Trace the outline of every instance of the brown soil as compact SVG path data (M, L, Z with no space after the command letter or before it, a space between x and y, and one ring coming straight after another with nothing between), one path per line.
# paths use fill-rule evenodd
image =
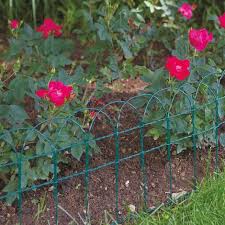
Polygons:
M92 224L106 224L106 216L111 221L115 216L116 203L115 199L116 193L116 187L115 164L111 165L89 173L89 208L87 213L90 218ZM128 212L129 205L134 205L137 211L142 209L144 204L143 197L143 178L141 170L140 155L119 162L119 212L120 216L125 216ZM165 147L160 149L160 151L145 152L145 162L147 178L147 206L152 207L166 200L169 196L169 164ZM85 224L86 219L85 214L84 200L85 192L84 186L85 182L84 176L79 176L64 181L59 184L58 202L59 206L59 225L66 225L73 224L71 216L76 220L78 224ZM55 211L54 206L53 189L50 185L35 191L23 194L23 224L27 225L36 224L38 225L55 224L54 213ZM173 148L172 155L172 167L173 175L172 192L177 193L184 191L190 191L193 186L193 154L191 150L177 156ZM138 79L136 80L124 80L113 85L112 88L115 92L106 96L103 100L107 102L114 100L125 100L136 94L146 85ZM98 142L98 144L102 152L91 157L89 168L95 168L103 164L111 162L115 160L115 138L111 137ZM120 135L119 141L120 145L119 157L123 158L140 152L140 130L136 129L126 134ZM210 161L208 148L197 151L197 167L199 181L206 175L208 165L209 171L213 171L215 163L215 153L212 152ZM18 211L16 206L10 206L0 203L0 225L13 225L17 223L18 219L17 215ZM63 171L59 172L59 178L70 175L75 172L79 172L84 169L85 161L85 156L78 162L72 158L68 165L63 167ZM127 107L121 115L121 119L120 130L130 128L138 124L138 120L133 111ZM113 132L112 128L103 118L99 118L93 129L93 133L96 137L105 135ZM160 143L149 138L144 137L144 149L147 150L160 145ZM219 153L222 159L225 153L220 149ZM43 204L43 210L39 209L42 202ZM165 144L165 139L160 141Z

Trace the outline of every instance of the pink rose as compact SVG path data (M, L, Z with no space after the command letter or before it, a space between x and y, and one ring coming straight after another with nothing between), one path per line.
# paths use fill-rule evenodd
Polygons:
M184 60L182 60L180 59L175 56L171 56L167 58L166 64L165 66L167 70L168 70L171 77L175 77L178 80L185 80L190 74L189 68L190 66L190 61L186 59Z
M191 28L189 32L189 41L192 46L198 51L203 51L207 46L211 41L212 43L213 38L213 34L208 32L205 28L199 29L195 29Z
M35 93L38 97L43 98L45 98L48 94L48 90L44 89L40 89L35 92Z
M44 23L37 28L37 32L41 32L44 38L48 38L49 35L54 35L55 37L59 37L62 33L62 26L61 26L57 24L50 18L46 18L44 21Z
M10 28L14 30L19 28L20 24L20 22L18 20L14 19L15 20L11 20L9 24Z
M219 21L221 27L225 29L225 12L224 14L218 17L218 21Z
M59 81L50 81L48 87L48 89L41 89L37 90L35 94L39 97L41 98L45 98L51 102L57 107L59 107L65 104L65 102L69 100L70 98L74 97L74 94L72 94L73 90L73 87L70 85L65 85L63 82Z
M187 19L191 19L193 14L192 11L193 9L191 5L187 3L184 3L179 7L178 12L182 15Z

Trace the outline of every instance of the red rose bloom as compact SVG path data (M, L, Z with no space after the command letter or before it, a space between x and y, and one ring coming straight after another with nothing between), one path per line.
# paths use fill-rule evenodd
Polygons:
M65 104L66 101L70 99L71 96L72 98L73 87L69 85L65 85L63 82L59 81L50 81L48 87L48 89L41 89L37 90L35 94L39 97L41 98L45 98L49 100L51 102L57 107L59 107Z
M65 101L65 97L63 92L61 92L63 91L59 89L58 91L57 89L48 93L49 100L56 106L59 107L63 105L64 105Z
M35 94L39 97L41 98L45 98L48 94L48 90L44 89L40 89L38 90L37 90Z
M10 28L14 30L19 28L20 24L20 22L18 20L14 19L15 20L11 20L9 24Z
M195 29L191 28L189 32L189 40L191 45L198 51L203 51L207 46L211 41L212 43L213 38L213 34L208 32L205 28L201 29Z
M171 77L175 77L178 80L185 80L190 74L189 68L190 66L190 61L185 59L186 60L181 60L175 56L171 56L167 58L166 64L165 66L167 70L168 70Z
M48 96L51 102L55 104L56 106L60 106L64 104L66 100L68 100L69 99L71 94L73 90L72 86L67 86L62 83L64 82L58 81L51 81L49 84L49 91Z
M55 37L59 37L62 33L62 26L59 25L55 23L52 19L48 18L47 17L44 21L44 23L37 28L37 32L41 32L44 38L48 38L49 35L54 35Z
M193 14L192 11L193 9L191 5L187 3L183 3L181 6L180 8L179 6L178 12L182 15L187 19L191 19Z
M224 14L218 17L218 21L219 21L221 27L225 29L225 12Z

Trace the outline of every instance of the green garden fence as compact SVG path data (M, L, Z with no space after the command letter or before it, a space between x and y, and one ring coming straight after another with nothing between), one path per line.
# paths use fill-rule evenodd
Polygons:
M174 192L173 181L173 159L177 156L172 153L175 145L176 146L180 143L190 142L192 147L186 147L188 152L192 155L192 173L193 183L192 188L195 189L198 178L198 153L202 144L205 133L214 141L210 141L212 148L215 172L219 170L220 158L223 154L222 142L223 143L222 129L224 122L222 116L224 97L221 93L223 89L221 74L214 75L217 82L217 86L208 85L213 74L209 74L198 83L195 93L188 93L187 89L184 84L179 87L170 105L174 104L182 99L187 103L183 110L178 113L167 109L161 99L162 93L168 92L168 88L164 89L152 94L143 94L133 97L126 101L114 101L100 108L87 108L78 110L72 115L65 117L55 118L41 123L33 127L26 127L4 131L0 136L2 142L1 146L9 146L14 155L11 159L0 164L0 171L10 171L10 168L16 168L15 173L13 176L14 184L7 192L1 192L0 200L3 202L13 196L16 200L14 202L17 206L16 216L13 221L19 224L28 224L24 216L24 203L27 199L29 193L36 193L47 188L52 189L47 193L53 196L52 203L46 203L51 212L51 224L67 224L61 217L61 210L58 203L64 200L60 197L62 190L62 186L73 180L79 179L81 182L81 188L72 186L81 199L82 198L83 205L79 204L73 210L81 212L83 210L84 214L92 215L89 203L92 197L89 189L93 187L89 180L92 174L99 171L103 174L108 167L113 168L111 176L115 178L112 185L113 198L110 203L115 206L111 213L116 222L121 222L124 218L124 214L119 211L127 206L122 206L120 193L121 189L120 184L121 173L123 173L121 165L127 162L132 168L132 160L136 158L139 162L139 172L137 178L141 183L142 189L140 195L141 209L146 210L150 209L151 191L149 187L149 182L152 178L148 172L149 168L148 156L152 154L159 155L162 151L166 158L166 170L168 189L166 202L170 201ZM31 184L28 182L24 185L24 178L27 173L27 162L32 165L41 158L50 160L51 169L49 173L49 180L41 180L41 174L39 180ZM67 138L63 136L63 128L72 126L77 128L80 134L79 141L68 140L68 146L59 147L59 138ZM84 127L77 121L82 112L95 111L95 117L88 126ZM179 136L174 136L172 127L178 119L183 120L184 116L190 122L183 129ZM156 140L151 137L145 136L147 131L153 129L157 123L165 131L165 135ZM39 153L30 154L26 154L28 148L40 139L49 145L40 149ZM58 126L57 135L50 139L49 133L44 130L45 124L49 124L57 120ZM204 124L202 130L199 124L199 113L204 112L209 108L212 110L207 116L211 118L209 124ZM101 145L102 141L105 143L107 151L110 152L110 156L104 155L104 152L98 153L93 153L93 145ZM80 150L83 149L84 153L79 161L70 156L71 148ZM131 144L131 152L123 154L122 149L126 148L123 143L124 138ZM66 166L62 166L60 158L62 154L69 156L69 162ZM199 92L204 93L208 93L209 97L200 103L197 96ZM133 137L132 131L137 139L138 146L136 150L132 152L132 143ZM105 161L92 163L93 158L98 159L98 154L103 154ZM20 142L15 143L14 139L15 135L19 136ZM151 114L154 110L154 115L159 115L158 119L154 116L151 121ZM74 169L68 168L71 165L80 164ZM30 141L34 133L38 134L34 140ZM128 121L128 125L121 125L126 120ZM95 206L96 208L105 206L100 204ZM7 154L2 150L1 156ZM103 192L99 191L99 198ZM104 186L103 180L99 182ZM104 182L110 179L110 175ZM105 126L99 125L101 122Z

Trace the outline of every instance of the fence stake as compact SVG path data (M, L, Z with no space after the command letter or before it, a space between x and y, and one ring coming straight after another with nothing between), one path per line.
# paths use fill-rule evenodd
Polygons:
M216 119L215 123L216 127L215 132L216 148L216 152L215 167L215 171L217 174L218 170L218 165L219 161L218 163L219 159L218 157L219 149L219 130L218 125L219 127L219 108L218 103L219 105L218 100L218 96L217 94L216 101Z
M143 126L143 122L141 122L140 125L140 144L141 148L140 161L142 173L143 181L144 200L144 209L147 209L147 179L145 163L145 159L144 144L144 137Z
M194 183L194 190L196 190L197 184L197 154L196 139L196 135L195 118L195 114L196 108L195 110L195 105L193 105L192 108L192 135L193 151L193 167Z
M53 171L53 189L54 187L53 192L54 201L55 215L55 224L58 225L58 172L57 168L58 160L58 153L56 149L54 147L53 154L53 162L54 166Z
M115 140L115 175L116 181L115 185L116 195L116 202L115 200L116 206L116 219L118 223L119 219L119 137L118 128L117 125L114 132Z
M86 212L85 213L87 218L88 216L89 200L88 196L89 188L89 144L87 136L85 136L85 158L86 156L85 161L85 208Z
M18 162L18 206L19 210L18 208L19 212L19 224L22 225L22 161L23 163L22 153L19 153L19 155L17 159L18 160L17 164Z
M171 141L170 124L170 116L169 111L166 115L166 135L167 151L167 156L169 164L169 188L170 198L172 198L172 167L171 150Z

